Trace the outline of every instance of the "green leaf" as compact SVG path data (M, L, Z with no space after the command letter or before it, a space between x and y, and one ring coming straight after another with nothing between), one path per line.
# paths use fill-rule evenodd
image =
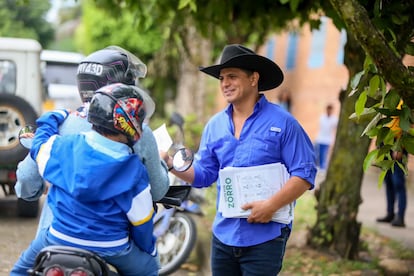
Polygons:
M402 165L402 163L397 161L396 164L397 162L397 164L404 173L406 176L408 173L408 171L406 165L405 167L403 163Z
M352 97L358 90L358 88L354 88L356 89L351 89L350 94L349 92L348 97Z
M363 71L365 70L361 71L354 75L354 76L351 81L350 85L352 89L356 89L359 83L362 76L364 75L365 71Z
M372 108L365 108L365 106L361 114L360 113L358 117L357 114L355 112L351 114L348 118L353 121L359 123L371 121L374 117L378 114L376 110Z
M178 9L180 10L184 8L190 4L191 1L192 3L192 0L179 0Z
M377 158L378 149L376 149L368 153L364 160L363 165L363 170L366 171L367 171Z
M365 135L370 131L375 128L378 122L381 118L381 114L377 113L373 119L368 124L362 133L361 136ZM376 133L378 133L377 131Z
M384 127L380 128L378 133L377 138L379 141L383 141L387 135L390 131L391 130L387 127Z
M404 148L409 152L407 153L414 154L414 137L410 136L406 136L402 138L402 144Z
M414 42L408 42L405 48L405 52L409 55L414 56Z
M407 131L409 135L414 136L414 128L411 128Z
M392 147L391 145L384 145L378 149L378 160L381 160L377 163L379 164L381 168L388 168L391 166L390 162L392 163L390 152ZM385 161L384 158L387 158Z
M381 188L384 181L385 176L387 172L387 171L384 170L380 172L378 179L378 187Z
M400 16L392 15L391 18L392 22L398 25L402 25L404 23L405 19L405 18Z
M371 129L367 129L366 133L364 134L371 138L374 138L375 136L375 139L378 133L378 128L376 127L372 127ZM376 143L378 142L376 139Z
M384 107L386 107L392 110L395 110L399 103L401 99L400 95L398 93L395 89L390 89L386 96L384 100Z
M366 91L363 91L359 96L355 104L355 111L358 118L362 113L364 110L365 105L367 100L367 95Z
M363 67L366 72L370 72L369 71L370 68L369 68L372 64L373 63L371 57L368 55L367 55L364 61L364 63Z
M410 119L403 116L400 116L400 118L399 125L402 130L407 131L411 128L411 124L409 120Z
M393 131L392 130L388 128L389 131L388 131L386 136L385 136L383 140L384 144L389 145L393 145L395 140L395 136Z
M377 75L376 75L372 77L369 82L369 86L368 95L372 97L374 97L376 94L379 88L380 82L380 77Z
M299 5L300 0L290 0L290 5L291 11L296 12Z

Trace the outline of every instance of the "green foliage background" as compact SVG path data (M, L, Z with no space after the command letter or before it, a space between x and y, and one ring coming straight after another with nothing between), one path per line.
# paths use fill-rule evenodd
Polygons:
M22 0L4 0L0 2L0 36L24 38L31 38L39 41L43 48L45 48L54 40L54 31L53 27L46 19L46 14L50 7L49 1L39 0L24 1Z

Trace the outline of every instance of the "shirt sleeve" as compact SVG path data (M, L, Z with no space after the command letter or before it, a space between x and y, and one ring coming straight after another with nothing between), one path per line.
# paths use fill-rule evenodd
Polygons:
M198 188L207 187L211 186L216 180L217 182L219 167L219 163L216 157L213 153L211 149L210 144L209 134L211 130L211 125L212 124L208 123L205 128L202 135L199 148L197 152L193 163L194 173L194 180L192 184L193 186Z
M282 154L282 158L284 161L290 175L299 177L305 180L312 185L309 189L313 189L317 170L315 164L315 156L312 142L304 130L296 120L292 120L288 125L290 126L287 130L287 132L283 139L283 143L281 147Z

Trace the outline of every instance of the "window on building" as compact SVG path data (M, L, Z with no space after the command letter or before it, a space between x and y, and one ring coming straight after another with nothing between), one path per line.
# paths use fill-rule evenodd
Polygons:
M344 65L344 48L347 41L347 35L345 30L343 29L341 30L340 39L340 43L337 58L337 63L342 65L343 63Z
M272 60L274 60L275 43L275 38L274 37L270 38L267 42L266 47L266 57Z
M286 67L287 70L293 70L295 67L297 59L298 43L299 37L297 33L295 32L290 32L288 36L288 46L287 50Z
M321 21L321 25L320 25L318 30L313 30L312 33L311 47L310 56L308 62L308 66L311 68L319 68L323 66L324 62L324 57L326 40L327 30L327 18L322 16Z

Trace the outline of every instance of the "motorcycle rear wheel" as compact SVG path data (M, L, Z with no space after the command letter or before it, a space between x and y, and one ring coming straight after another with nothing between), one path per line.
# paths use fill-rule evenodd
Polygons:
M195 245L197 233L195 222L188 214L180 212L176 212L171 218L170 224L168 230L161 236L157 238L157 250L160 258L161 268L159 271L159 276L168 275L179 269L182 264L186 261Z

